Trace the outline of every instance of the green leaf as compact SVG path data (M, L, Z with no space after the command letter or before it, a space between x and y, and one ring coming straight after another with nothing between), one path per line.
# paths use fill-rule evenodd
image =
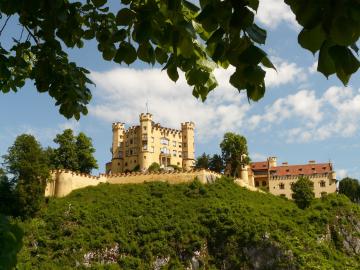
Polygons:
M256 65L261 62L264 57L266 57L266 53L258 47L256 46L252 45L249 47L242 53L241 54L238 59L241 63L242 62L252 65Z
M128 65L132 63L136 60L137 56L136 50L135 49L130 43L126 42L122 42L119 47L115 56L114 59L115 62L120 63L123 61Z
M338 77L343 83L346 86L352 74L356 72L360 66L360 63L356 58L351 51L351 50L344 46L340 46L336 45L331 47L330 46L329 53L335 64L336 73Z
M117 31L113 34L112 39L112 41L115 43L121 41L123 41L127 36L127 31L125 29L121 29Z
M116 55L117 51L114 45L110 45L112 46L106 47L107 48L103 51L103 55L102 53L104 59L108 61L111 61L114 57Z
M92 0L92 1L96 8L97 7L98 8L104 5L107 1L108 0Z
M317 70L322 73L322 74L328 78L328 76L335 73L335 65L332 58L330 56L328 51L331 44L330 42L326 41L325 41L321 47L320 50L319 54L318 65Z
M248 0L248 6L254 10L257 11L259 4L259 0Z
M158 47L155 50L155 55L157 62L161 63L159 64L163 64L167 61L168 57L167 53L162 49Z
M210 73L199 69L192 69L185 74L186 76L187 81L189 85L195 85L204 84L208 81Z
M264 97L265 91L265 85L263 84L258 84L260 85L250 86L247 89L247 94L248 98L254 101L257 101Z
M243 73L243 70L238 68L237 68L235 72L230 76L230 84L232 85L240 91L241 90L246 88L246 78Z
M253 41L258 43L261 44L265 44L266 39L267 35L266 31L263 29L259 27L255 24L253 24L249 27L247 27L245 31L247 32L249 36Z
M178 80L179 76L177 69L177 67L173 64L172 64L167 67L167 73L170 79L175 82Z
M127 8L122 8L117 14L116 19L116 23L119 25L128 25L132 24L133 21L136 15L133 11Z
M274 69L275 71L276 69L276 68L267 56L265 56L262 60L261 62L265 67Z
M309 30L304 28L300 33L298 36L298 43L304 48L309 50L314 54L320 49L326 37L325 33L322 27L322 24L320 24L315 27Z
M155 56L153 47L147 42L148 43L144 43L140 44L138 48L137 53L139 59L145 62L154 64L155 60Z
M357 29L358 25L353 21L349 18L344 16L338 16L340 17L335 18L330 29L330 35L333 41L338 44L341 45L345 46L349 46L357 41L359 37L359 29Z

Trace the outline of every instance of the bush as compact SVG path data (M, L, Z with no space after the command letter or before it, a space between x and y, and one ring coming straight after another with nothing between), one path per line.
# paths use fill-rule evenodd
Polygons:
M156 172L160 171L160 165L158 163L154 162L149 166L148 171L151 172Z

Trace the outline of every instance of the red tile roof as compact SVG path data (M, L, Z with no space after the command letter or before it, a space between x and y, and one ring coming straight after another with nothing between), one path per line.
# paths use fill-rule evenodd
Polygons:
M293 165L284 165L270 168L271 174L271 175L276 176L297 175L311 175L317 173L327 173L332 172L332 164L330 163L319 163L315 164Z
M267 170L268 168L268 161L265 161L261 162L252 162L251 165L251 169L254 170Z

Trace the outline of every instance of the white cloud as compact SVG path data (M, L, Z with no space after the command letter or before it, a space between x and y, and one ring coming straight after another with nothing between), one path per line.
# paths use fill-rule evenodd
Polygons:
M263 154L259 153L254 152L256 153L251 153L250 156L253 162L254 161L265 161L267 158L267 156Z
M290 24L292 28L297 29L300 27L296 21L294 13L291 10L288 5L285 4L283 0L265 0L259 2L259 6L256 17L260 22L266 26L274 29L281 23L285 22Z
M348 176L348 174L347 170L343 169L340 169L336 170L337 179L342 179Z
M107 72L92 72L91 77L98 87L94 92L97 100L97 104L90 106L89 113L109 122L120 121L133 124L138 124L138 114L145 111L145 105L148 101L150 111L154 116L155 121L167 126L178 128L181 122L190 120L195 122L197 129L197 133L202 139L218 136L227 131L233 131L238 130L242 127L246 113L249 111L250 107L244 95L239 93L228 82L230 71L220 70L216 70L215 74L219 83L219 88L209 94L208 99L203 103L192 96L191 89L187 84L182 75L176 84L169 80L166 73L158 69L147 69L139 70L128 68L118 68Z
M306 80L307 76L305 70L294 63L290 63L286 61L276 58L272 58L272 60L277 70L265 68L266 72L265 81L267 87L274 87L286 84L293 82L302 82Z
M253 129L259 126L270 125L278 125L282 123L282 134L288 143L297 142L319 141L335 137L350 137L358 134L360 127L360 121L357 120L360 118L360 90L356 93L350 88L332 86L325 91L322 96L317 97L314 91L310 90L301 90L295 94L280 98L274 101L271 105L266 107L264 113L253 115L249 118L248 122Z
M321 110L321 103L316 97L314 91L305 90L301 90L295 94L286 96L285 98L280 98L275 101L272 105L266 107L264 114L253 115L250 119L249 122L254 128L263 123L271 123L279 124L288 119L293 119L295 118L303 120L307 125L316 123L320 121L323 116Z

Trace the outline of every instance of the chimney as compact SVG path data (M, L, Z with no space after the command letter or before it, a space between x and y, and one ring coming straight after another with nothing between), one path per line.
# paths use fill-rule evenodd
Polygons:
M282 165L288 165L288 162L282 162Z
M311 164L315 164L317 162L315 160L311 160L307 163Z

